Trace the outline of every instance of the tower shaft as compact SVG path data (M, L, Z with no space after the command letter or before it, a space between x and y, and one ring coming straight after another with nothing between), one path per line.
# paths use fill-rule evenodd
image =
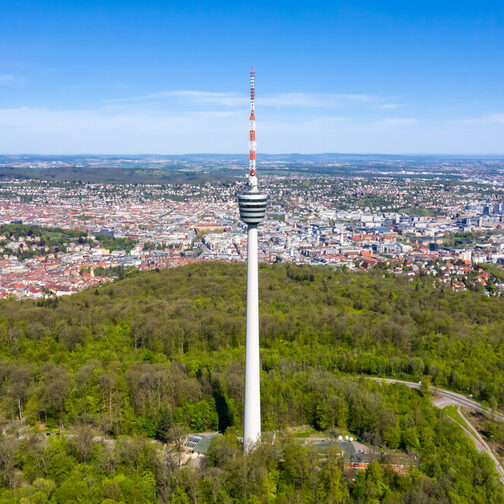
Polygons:
M247 267L247 305L246 338L245 377L244 433L244 448L245 452L249 451L261 437L260 387L259 331L258 275L258 265L257 224L249 224L247 235L247 250L248 254Z

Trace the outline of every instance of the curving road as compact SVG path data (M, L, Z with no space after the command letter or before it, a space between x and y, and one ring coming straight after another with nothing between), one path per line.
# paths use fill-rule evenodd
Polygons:
M441 408L451 405L457 406L459 414L466 424L468 428L461 426L466 436L474 441L477 451L487 453L494 462L502 484L504 485L504 469L486 442L475 428L467 419L461 410L461 407L467 407L483 413L488 413L488 409L483 408L481 404L461 394L438 388L430 387L430 391L436 394L432 401L435 405ZM398 383L414 389L420 389L421 385L417 382L410 382L401 380L384 378L371 378L378 381L388 383ZM500 413L494 412L494 417L504 422L504 415Z
M439 397L434 399L441 407L449 405L453 405L467 407L483 413L489 413L488 408L484 408L481 404L469 398L465 395L439 388L435 388L431 386L429 390ZM420 389L421 385L417 382L412 382L394 379L384 378L371 378L379 381L383 381L387 383L399 383L408 386L409 388ZM498 412L494 412L494 417L500 421L504 421L504 414ZM445 399L443 401L438 401L439 398Z

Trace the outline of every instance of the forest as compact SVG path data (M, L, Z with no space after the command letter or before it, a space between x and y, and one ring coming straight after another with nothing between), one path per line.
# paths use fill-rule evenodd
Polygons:
M420 280L397 279L378 268L366 273L352 273L332 268L286 265L260 266L261 356L261 397L263 432L278 432L275 444L266 443L244 458L236 437L241 434L245 321L245 266L240 264L202 263L179 268L139 273L73 296L21 302L3 300L0 308L0 503L139 502L264 502L503 503L504 495L491 460L479 454L444 412L433 407L427 394L396 385L388 386L364 378L382 376L430 381L435 385L471 394L494 411L504 405L504 300L470 292L459 293L433 288ZM336 432L351 432L379 451L399 451L410 457L410 474L402 478L374 461L367 470L351 476L344 471L341 458L330 449L323 456L301 445L289 432L291 426L308 425L329 436ZM217 430L226 434L215 440L201 467L178 465L177 451L184 433ZM504 428L499 424L495 435L504 438Z
M25 240L25 245L16 250L10 250L10 254L14 254L21 260L46 253L46 248L52 252L65 251L68 243L88 244L92 247L101 246L111 251L120 250L124 250L129 253L137 243L137 240L126 238L115 238L109 235L100 233L95 234L93 239L89 237L87 232L60 228L58 227L46 227L24 224L4 224L0 226L0 235L5 236L5 239L0 240L0 247L7 247L10 241L19 240L20 238Z

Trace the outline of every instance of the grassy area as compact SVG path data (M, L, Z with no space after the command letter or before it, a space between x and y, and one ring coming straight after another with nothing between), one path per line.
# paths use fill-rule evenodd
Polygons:
M403 213L409 216L434 216L437 214L437 210L432 208L409 207L404 207L396 210L398 212Z
M459 412L457 407L453 405L445 407L443 411L453 420L461 426L466 429L467 429L467 427L464 420L461 416Z
M319 435L320 437L320 432L319 432L313 428L306 426L307 427L302 427L301 430L294 430L294 436L297 438L308 438L314 435Z

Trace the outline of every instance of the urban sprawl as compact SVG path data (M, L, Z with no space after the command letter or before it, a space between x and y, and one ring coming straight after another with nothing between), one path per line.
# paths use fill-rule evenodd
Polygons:
M373 175L360 176L296 175L261 175L261 187L269 196L267 218L259 229L259 260L264 263L287 262L299 264L328 265L356 270L379 268L410 279L429 278L440 288L456 290L476 290L487 296L501 295L504 291L504 195L501 175L468 170L457 178L397 172L391 174L377 170ZM178 266L197 261L246 261L246 235L239 219L236 196L243 186L243 180L169 184L125 184L85 183L4 178L0 184L0 297L35 298L65 295L128 275L132 271Z

